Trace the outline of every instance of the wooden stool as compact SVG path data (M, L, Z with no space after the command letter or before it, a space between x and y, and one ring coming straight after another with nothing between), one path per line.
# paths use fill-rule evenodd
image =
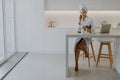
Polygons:
M93 56L95 63L96 61L94 50L92 40L90 44L91 46L92 54L89 54L88 60L88 64L90 68L90 60ZM83 61L85 57L85 56L84 52L83 54L79 55L83 57Z
M113 61L112 52L111 46L111 42L100 42L100 46L97 60L96 66L96 68L100 60L100 58L108 58L110 61L110 68L112 68ZM101 54L103 45L107 45L108 47L108 54L102 54L102 52Z

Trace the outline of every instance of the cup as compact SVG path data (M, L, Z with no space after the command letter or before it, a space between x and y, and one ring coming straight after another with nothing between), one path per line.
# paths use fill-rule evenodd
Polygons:
M81 28L78 24L75 28L75 31L80 33L81 32Z
M85 33L84 29L81 29L81 34L84 34Z

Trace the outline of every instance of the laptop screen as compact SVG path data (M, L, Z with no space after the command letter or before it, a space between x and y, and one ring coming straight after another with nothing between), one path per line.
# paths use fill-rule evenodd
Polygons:
M103 24L101 28L100 34L101 33L109 33L110 32L111 24Z

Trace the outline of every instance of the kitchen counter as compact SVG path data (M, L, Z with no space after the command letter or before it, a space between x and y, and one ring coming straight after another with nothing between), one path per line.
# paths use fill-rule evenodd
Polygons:
M115 39L114 44L114 49L115 57L115 61L113 61L117 64L115 64L115 68L118 72L119 74L120 72L120 61L119 63L120 59L120 33L115 32L117 33L103 34L85 34L77 33L73 31L74 32L67 32L66 35L66 77L69 77L69 62L68 64L69 60L68 62L69 58L69 55L68 57L69 53L68 54L69 50L68 52L69 48L68 50L69 46L68 47L69 43L68 45L69 39L70 38L76 38L78 37L81 38L79 37L84 38L114 38Z

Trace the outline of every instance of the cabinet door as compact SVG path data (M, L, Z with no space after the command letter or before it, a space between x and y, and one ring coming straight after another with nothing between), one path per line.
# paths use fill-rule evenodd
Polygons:
M45 9L48 10L73 10L74 8L74 4L75 6L74 2L76 1L72 0L45 0Z
M88 10L93 11L107 11L120 10L120 0L45 0L45 10L79 10L79 5L81 4L85 4L88 8Z
M75 1L76 5L75 4L76 8L74 9L79 10L81 8L79 6L82 4L86 5L86 7L87 7L89 11L101 11L103 8L103 0L75 0L76 2Z
M104 6L103 10L114 11L120 11L120 0L104 0L103 2L103 6Z
M85 4L88 8L90 10L102 10L103 8L103 0L45 0L45 10L79 10L80 8L79 9L80 4Z

